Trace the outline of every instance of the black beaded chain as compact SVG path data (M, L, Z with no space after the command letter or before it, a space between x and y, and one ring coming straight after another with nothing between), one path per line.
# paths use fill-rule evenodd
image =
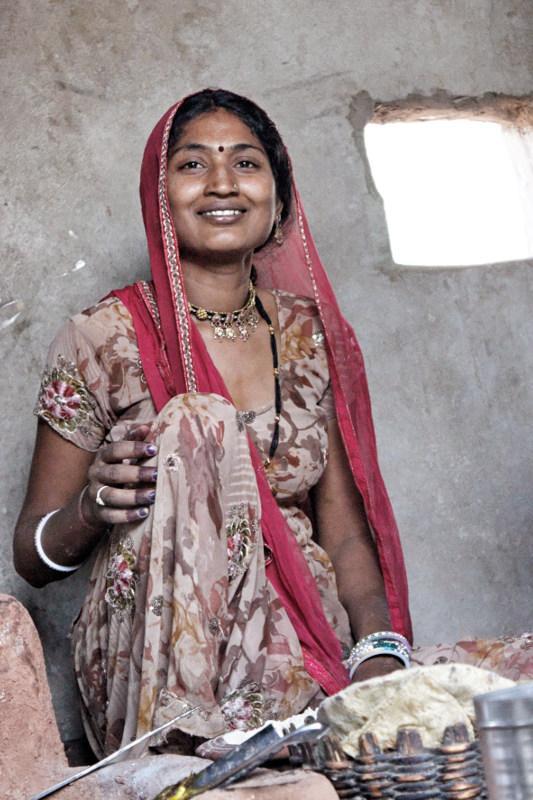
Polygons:
M259 314L265 321L268 325L273 364L273 370L275 385L275 424L269 451L268 457L263 464L265 468L269 467L277 449L279 442L279 433L282 405L281 387L280 382L278 353L275 332L272 322L267 312L258 296L256 296L255 301L256 308Z

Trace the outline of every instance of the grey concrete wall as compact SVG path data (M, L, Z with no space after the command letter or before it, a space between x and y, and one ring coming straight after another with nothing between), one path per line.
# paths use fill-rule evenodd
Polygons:
M365 98L394 100L413 92L476 96L487 91L523 94L533 90L533 7L530 0L253 0L165 0L3 1L0 7L3 134L1 142L3 174L1 302L18 301L23 313L9 325L14 306L1 310L3 445L0 487L0 590L16 594L30 609L43 637L63 735L70 739L78 733L72 689L64 682L68 664L68 627L83 592L83 575L35 592L14 575L11 563L11 536L27 477L35 425L31 414L46 346L63 319L116 287L146 273L145 244L137 193L139 164L145 140L154 122L177 97L208 85L220 85L248 95L263 104L277 122L289 146L317 242L347 315L355 326L366 355L383 470L398 517L407 558L417 639L426 642L519 631L531 626L531 535L533 531L533 379L532 263L517 263L464 269L410 270L392 264L381 202L369 183L362 140Z

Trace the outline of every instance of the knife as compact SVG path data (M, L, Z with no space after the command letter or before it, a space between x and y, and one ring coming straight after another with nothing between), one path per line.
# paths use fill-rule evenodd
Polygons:
M45 790L31 797L30 800L43 800L48 797L59 791L63 788L94 772L111 763L122 755L141 743L147 740L153 736L162 732L178 721L188 716L202 707L197 705L154 729L144 734L98 762L85 768L77 773L57 783Z
M238 746L225 756L219 759L198 773L194 773L180 783L168 787L158 794L154 800L187 800L215 787L226 787L248 774L286 746L317 740L328 733L330 727L313 718L309 722L305 722L293 730L286 724L290 721L270 723Z

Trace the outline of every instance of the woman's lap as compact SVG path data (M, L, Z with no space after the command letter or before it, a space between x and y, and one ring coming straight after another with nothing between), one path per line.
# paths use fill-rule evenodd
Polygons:
M179 725L188 734L208 738L232 727L254 727L266 717L289 715L302 709L318 689L303 668L299 643L285 612L266 579L260 520L260 503L246 433L238 423L235 407L218 395L190 394L171 399L154 421L150 438L158 443L156 500L149 518L133 526L116 528L99 554L91 577L91 588L74 631L75 666L83 700L101 751L110 751L197 703L203 708Z

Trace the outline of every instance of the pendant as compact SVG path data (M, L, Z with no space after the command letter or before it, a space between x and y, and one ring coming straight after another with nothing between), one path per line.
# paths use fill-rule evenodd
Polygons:
M256 309L251 309L248 313L241 318L241 323L245 326L249 328L253 331L256 329L259 323L259 317L255 310Z

